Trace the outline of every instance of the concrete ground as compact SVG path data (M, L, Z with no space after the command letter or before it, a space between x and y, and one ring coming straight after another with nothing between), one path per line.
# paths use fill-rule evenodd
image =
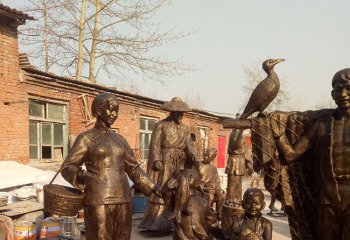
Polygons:
M263 183L261 179L259 186L263 191L265 195L266 208L265 208L263 212L263 216L271 221L273 225L273 235L272 239L275 240L287 240L291 239L289 225L288 226L288 221L286 216L278 217L273 217L266 214L270 212L271 211L267 208L270 202L271 197L269 193L264 189L263 188ZM141 229L137 228L138 225L141 219L143 214L133 214L133 226L132 231L131 240L157 239L160 240L171 240L172 236L171 235L162 237L154 238L147 238L141 235L140 232ZM250 184L250 179L245 179L243 183L243 191L245 191ZM277 200L275 205L279 210L281 207L281 205Z

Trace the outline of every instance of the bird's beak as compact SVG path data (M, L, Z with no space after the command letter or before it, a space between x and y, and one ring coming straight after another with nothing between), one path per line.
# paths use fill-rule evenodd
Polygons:
M273 61L274 65L275 65L283 61L285 61L285 59L281 58L277 59L276 59Z

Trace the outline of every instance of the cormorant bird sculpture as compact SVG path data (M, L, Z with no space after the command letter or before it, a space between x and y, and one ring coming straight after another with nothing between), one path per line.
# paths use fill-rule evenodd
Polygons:
M263 70L267 73L267 77L259 83L252 93L246 106L240 118L240 119L244 119L248 117L254 113L254 112L259 111L261 115L267 107L276 97L280 87L279 79L277 75L273 69L275 65L285 60L283 59L269 59L264 61L262 65Z

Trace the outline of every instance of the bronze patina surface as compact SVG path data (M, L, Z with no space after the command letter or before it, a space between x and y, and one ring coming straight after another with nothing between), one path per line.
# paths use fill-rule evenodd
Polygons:
M263 192L259 189L255 188L250 188L245 191L243 198L243 202L242 205L245 211L245 214L237 218L232 221L232 234L230 237L231 240L272 240L272 223L267 219L263 217L261 211L265 208L264 196Z
M167 206L172 213L169 218L174 224L173 240L213 240L215 236L212 234L217 232L219 228L219 225L215 211L211 209L209 203L199 190L200 182L198 173L196 169L185 169L179 171L172 175L164 185L163 190Z
M350 156L350 97L350 68L338 71L334 76L332 82L332 97L337 105L337 109L322 109L317 111L295 112L282 112L278 111L249 119L229 120L224 123L225 127L238 129L251 128L252 132L253 153L254 161L261 165L265 171L265 184L270 182L271 190L276 191L276 195L285 207L289 222L293 239L328 240L335 240L350 239L350 166L349 162Z
M279 92L280 84L278 76L273 70L275 65L285 60L283 59L269 59L264 61L262 65L263 70L267 73L267 77L259 83L252 93L248 102L241 116L242 119L247 118L258 110L262 114L267 107L275 98Z
M211 148L205 150L203 157L203 161L198 163L199 180L203 190L205 198L208 202L209 206L213 208L215 203L217 215L218 219L221 219L222 213L222 207L224 203L225 199L225 195L223 190L221 189L221 185L219 175L216 166L210 164L216 158L217 154L217 150L215 148Z
M192 162L196 161L197 157L196 151L190 134L189 127L182 122L184 112L191 110L186 103L176 96L170 101L165 103L162 108L170 111L170 115L166 118L156 123L153 130L152 134L147 165L147 172L153 181L158 183L162 187L164 184L175 171L185 168L186 162ZM166 231L173 228L172 221L168 220L170 212L165 205L163 199L153 194L149 198L145 213L139 227L151 231Z
M134 156L133 152L126 140L120 135L110 130L111 126L118 117L119 103L115 95L108 93L101 93L94 100L92 104L92 115L97 118L95 126L91 129L80 134L77 138L68 155L62 165L62 176L76 188L85 191L84 208L84 216L86 232L86 240L93 240L99 239L110 240L129 240L130 238L132 223L132 211L131 204L132 196L127 177L128 175L138 188L148 196L153 192L158 193L158 189L154 183L140 167ZM86 171L81 168L84 163L86 167Z

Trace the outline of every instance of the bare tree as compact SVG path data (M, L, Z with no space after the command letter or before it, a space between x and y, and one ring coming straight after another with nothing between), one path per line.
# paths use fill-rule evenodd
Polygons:
M53 36L53 30L57 26L57 21L53 19L52 14L54 12L62 7L60 2L56 1L40 0L27 0L25 5L23 6L25 10L24 11L35 17L36 21L28 21L27 24L21 27L20 36L23 45L31 46L27 49L29 54L35 61L38 65L43 67L47 73L53 64L54 66L57 56L53 59L54 51L52 50L56 49L57 44L54 44L57 42Z
M245 82L241 87L243 92L245 96L243 101L241 103L240 110L243 110L249 99L253 91L258 84L267 77L266 73L262 69L261 63L256 63L248 66L243 66L243 70ZM279 76L280 80L280 89L278 94L271 104L267 107L266 111L281 110L290 110L290 97L288 91L286 87L288 84L284 77Z
M155 55L153 49L188 35L184 33L175 33L173 30L162 32L159 24L151 22L155 14L163 5L170 4L170 0L55 0L51 1L43 0L26 0L27 6L23 10L32 14L38 21L30 23L21 29L22 37L25 43L36 46L34 51L28 53L35 59L42 59L43 51L45 45L43 36L45 28L48 36L47 45L47 72L53 67L61 72L79 78L86 78L93 82L101 72L104 77L120 80L127 80L130 75L141 74L147 79L152 79L162 81L164 77L179 75L193 68L179 59L172 60L162 56ZM46 24L43 23L46 18Z
M77 80L81 80L82 70L83 66L84 48L84 42L83 44L84 39L85 25L85 16L86 4L86 0L82 0L81 5L81 12L79 30L78 49L77 63L76 72L76 76Z
M314 109L320 109L335 108L337 107L334 101L335 100L333 100L327 96L328 97L324 96L322 97L316 101L313 105Z
M202 98L198 92L198 91L193 88L191 92L187 92L184 97L184 101L188 104L189 104L190 107L195 109L199 109L203 108L204 104L204 102Z

